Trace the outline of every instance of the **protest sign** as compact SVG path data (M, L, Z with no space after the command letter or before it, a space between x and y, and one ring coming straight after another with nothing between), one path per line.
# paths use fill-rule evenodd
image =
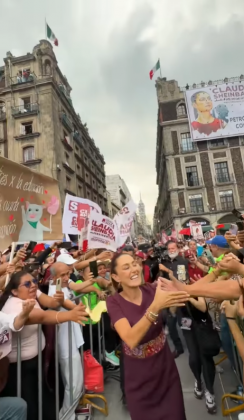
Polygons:
M78 204L88 204L90 208L90 210L94 210L96 212L101 214L101 208L95 203L87 199L66 194L63 217L62 222L63 233L68 234L74 235L78 235L79 233L77 221L77 216Z
M97 249L104 248L115 252L119 246L117 245L118 229L116 223L111 219L105 216L94 211L91 211L90 214L88 228L88 245L89 249Z
M118 230L118 238L117 243L118 247L119 247L123 246L131 232L134 217L137 207L137 205L132 201L134 200L130 200L115 216L113 220L117 224Z
M26 242L31 241L41 242L62 239L62 231L60 201L59 190L57 181L51 178L2 157L0 157L0 236L2 249L6 248L13 242Z
M162 231L161 240L162 244L165 245L169 240L169 238L165 231Z
M82 203L78 203L77 210L77 223L78 231L82 232L81 231L84 227L85 229L87 219L88 219L90 212L90 206L87 204Z
M203 238L203 234L202 225L192 220L189 222L190 230L191 234L195 240L201 239Z

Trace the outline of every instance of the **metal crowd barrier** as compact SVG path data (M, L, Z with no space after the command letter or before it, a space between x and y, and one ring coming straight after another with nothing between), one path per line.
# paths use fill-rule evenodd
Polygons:
M97 409L106 416L108 415L108 407L107 402L104 396L100 394L90 394L85 392L84 375L83 348L81 351L81 356L83 372L83 384L82 389L78 397L74 401L73 392L73 371L72 348L72 325L70 320L68 323L69 370L70 396L70 406L69 408L62 417L60 417L59 396L59 365L58 342L58 330L59 326L55 324L55 402L55 408L56 420L66 420L69 416L76 408L79 405L83 405L90 404L92 407ZM38 326L38 420L43 420L42 400L43 400L42 390L43 384L42 346L42 326L40 323ZM99 363L102 364L102 360L105 360L105 351L104 328L103 318L101 316L101 320L98 324L98 348L99 356L98 354ZM20 333L17 333L17 396L21 398L21 337ZM93 325L91 319L87 327L89 327L91 354L94 354L92 329ZM103 408L89 400L99 397L104 403L104 408ZM82 294L73 298L72 301L78 301L83 295ZM91 303L90 296L89 297L89 307ZM83 331L83 327L80 325L81 331Z
M244 410L244 394L243 396L226 393L222 397L222 412L223 416L227 416L240 411L243 412ZM243 362L238 351L238 349L232 336L231 334L232 340L232 346L234 358L234 364L233 369L237 379L238 385L244 386L243 381ZM229 399L236 399L234 400L238 402L238 405L234 407L229 408L227 401ZM239 326L240 326L240 322L237 322ZM243 330L242 333L243 335Z

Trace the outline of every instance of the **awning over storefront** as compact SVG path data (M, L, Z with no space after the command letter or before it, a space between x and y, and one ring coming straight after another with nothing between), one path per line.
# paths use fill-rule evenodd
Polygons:
M229 231L230 227L231 229L231 224L229 223L222 223L224 224L220 224L216 226L216 227L217 230L226 231L224 232Z
M180 230L179 233L179 234L187 236L191 236L190 229L191 228L184 228ZM208 225L209 226L202 226L202 229L203 233L207 232L211 230L214 230L212 226Z

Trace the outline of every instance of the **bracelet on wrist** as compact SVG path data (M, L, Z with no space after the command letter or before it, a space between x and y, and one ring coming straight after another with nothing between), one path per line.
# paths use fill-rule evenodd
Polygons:
M149 311L148 309L145 314L145 316L151 323L156 325L158 320L158 314L154 314L154 313Z
M57 311L56 316L56 323L59 324L60 324L58 319L59 311Z
M226 317L227 320L236 320L236 318L234 317Z

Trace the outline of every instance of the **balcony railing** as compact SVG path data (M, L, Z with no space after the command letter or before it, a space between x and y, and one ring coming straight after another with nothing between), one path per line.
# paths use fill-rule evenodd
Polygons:
M27 103L29 104L25 104L14 107L12 107L12 115L14 118L18 118L27 115L37 115L39 111L39 107L38 103Z
M222 174L216 175L215 178L216 184L223 184L234 183L235 181L234 175L232 174L224 173Z
M208 148L211 149L217 149L224 148L228 147L228 141L229 140L226 139L217 141L216 140L208 141Z
M62 84L60 84L58 85L60 90L63 94L72 107L73 107L72 99L71 98L67 92L67 91L66 87Z
M65 127L71 132L73 131L73 126L72 122L65 113L61 112L63 113L60 113L60 119Z
M36 76L34 72L30 72L28 71L27 73L23 72L23 75L20 74L16 76L11 77L10 81L11 85L16 85L26 83L33 83L36 78Z
M6 119L6 112L0 109L0 121L5 121Z
M190 207L186 208L179 208L178 210L178 214L180 215L184 215L199 214L203 214L205 212L203 207Z
M192 144L184 145L180 145L180 152L185 154L194 152L198 151L198 147L196 143L194 141Z
M77 131L74 131L73 135L73 139L81 146L82 146L82 138L81 134Z
M201 187L202 189L203 185L203 181L202 178L199 178L195 179L191 180L191 181L186 179L185 182L186 189L187 188L192 188L192 189Z

